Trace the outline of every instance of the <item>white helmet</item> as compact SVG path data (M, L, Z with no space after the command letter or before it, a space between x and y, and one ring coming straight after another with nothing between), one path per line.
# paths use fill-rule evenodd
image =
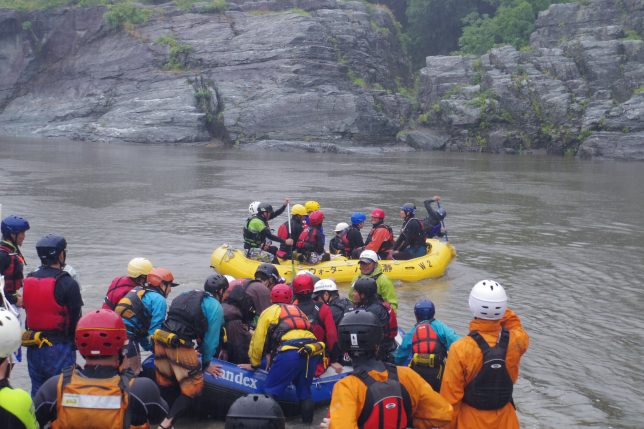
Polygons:
M251 203L250 202L249 208L248 210L250 215L253 216L257 214L258 206L262 203L259 201L255 201Z
M341 222L337 224L334 231L336 232L340 232L343 231L349 227L349 225L345 222Z
M333 280L329 279L321 279L315 283L313 292L314 294L320 292L328 291L331 292L338 291L338 289L336 284Z
M361 252L359 257L360 261L366 262L368 263L372 262L376 262L380 259L379 258L376 252L372 250L365 250Z
M504 316L507 306L507 296L505 290L498 282L491 280L483 280L474 285L470 293L469 300L469 306L472 313L475 318L490 320L499 320Z
M224 276L228 281L229 284L234 281L237 280L232 276L228 275L224 275Z
M22 329L18 320L15 315L8 310L0 306L0 358L7 358L21 346L22 336Z

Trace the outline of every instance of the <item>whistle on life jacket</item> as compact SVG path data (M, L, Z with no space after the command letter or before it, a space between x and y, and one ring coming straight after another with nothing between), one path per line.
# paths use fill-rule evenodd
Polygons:
M430 367L434 368L435 364L435 354L416 353L415 352L411 362L416 365Z
M185 341L181 339L177 334L165 331L166 330L158 329L153 333L153 340L160 343L164 344L170 347L175 348L185 344Z
M43 334L43 332L39 331L34 331L28 330L23 333L22 338L22 346L29 347L38 346L36 347L41 348L44 346L48 346L48 347L53 345Z

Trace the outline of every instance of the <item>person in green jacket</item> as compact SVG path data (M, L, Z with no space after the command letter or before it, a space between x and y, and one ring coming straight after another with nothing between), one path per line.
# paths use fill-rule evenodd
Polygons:
M256 211L247 221L243 231L244 247L247 257L262 262L270 262L277 263L276 254L278 247L272 245L271 240L290 247L294 244L292 238L283 239L271 232L268 221L278 216L285 210L289 201L287 198L284 205L275 212L271 205L266 203L261 203L257 205L256 209L251 205Z
M382 300L388 302L395 311L397 311L398 302L395 288L392 280L383 273L382 268L378 262L378 255L373 250L364 250L360 255L359 261L360 273L353 279L352 284L353 284L360 278L368 277L376 279L377 287L377 294Z
M33 403L31 397L25 390L12 388L9 383L9 377L13 364L11 360L11 354L17 350L21 346L22 332L19 321L11 311L0 307L0 428L7 429L34 429L38 428L38 424L36 420Z

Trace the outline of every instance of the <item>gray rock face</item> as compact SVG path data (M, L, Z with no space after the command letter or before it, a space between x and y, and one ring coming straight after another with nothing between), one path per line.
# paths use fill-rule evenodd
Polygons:
M228 142L245 143L267 140L392 144L411 107L409 101L396 94L392 82L411 82L391 16L383 10L360 3L337 0L248 2L231 0L225 14L201 13L207 4L194 6L192 12L182 12L169 5L155 6L151 19L129 31L112 30L103 20L104 8L62 9L28 13L0 10L0 134L31 134L103 141L120 140L132 142L196 142L218 137ZM168 39L183 50L173 54Z
M500 152L514 152L539 149L558 154L575 154L579 148L578 156L626 159L630 157L639 159L641 150L638 140L643 129L644 95L644 2L635 0L592 0L586 5L574 3L553 5L539 15L531 41L531 50L519 52L508 46L494 49L479 58L463 57L427 57L427 66L421 70L422 84L420 99L425 125L450 136L449 149ZM633 150L628 150L628 145L634 145Z

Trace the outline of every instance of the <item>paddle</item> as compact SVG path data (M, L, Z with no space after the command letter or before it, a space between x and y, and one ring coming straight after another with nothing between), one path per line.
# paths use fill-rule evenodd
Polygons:
M289 236L292 240L294 238L290 235L292 235L291 226L291 219L290 204L290 200L287 204L288 226L288 230ZM291 280L292 282L295 276L295 269L293 252L294 250L294 242L291 246L290 256L292 269L292 278Z

